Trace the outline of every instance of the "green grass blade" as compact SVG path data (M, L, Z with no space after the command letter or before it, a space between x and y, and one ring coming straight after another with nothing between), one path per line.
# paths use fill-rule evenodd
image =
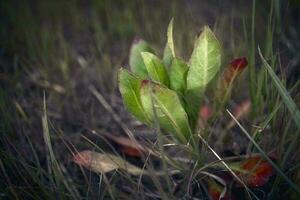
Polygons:
M284 102L292 116L292 117L295 122L295 123L299 130L300 128L300 112L296 105L289 94L289 93L283 85L271 67L262 55L260 48L258 48L259 54L264 65L272 80ZM298 133L297 137L299 135L299 131Z

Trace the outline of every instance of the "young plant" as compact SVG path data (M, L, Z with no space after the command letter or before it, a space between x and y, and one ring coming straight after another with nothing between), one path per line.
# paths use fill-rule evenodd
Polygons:
M196 130L196 126L202 97L207 86L214 78L220 69L221 63L221 46L215 35L208 26L204 27L202 32L196 41L190 60L187 63L176 55L173 40L173 19L168 26L167 41L162 61L158 56L154 55L151 47L144 41L138 41L133 44L130 54L130 67L132 72L122 68L119 72L119 88L124 101L124 104L129 112L139 120L147 125L152 126L157 122L164 131L171 134L175 139L181 143L187 144L188 141L192 140Z

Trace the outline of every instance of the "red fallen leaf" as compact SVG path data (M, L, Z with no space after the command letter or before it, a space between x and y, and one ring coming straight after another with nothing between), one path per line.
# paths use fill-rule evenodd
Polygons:
M243 162L242 161L240 168L246 172L239 172L238 175L244 182L247 186L252 187L260 187L267 183L274 172L273 167L265 160L259 156L256 156L248 158Z
M229 195L227 191L223 196L221 196L223 191L223 188L221 186L214 182L210 181L208 184L208 192L212 200L236 200L236 198L232 193L229 197Z

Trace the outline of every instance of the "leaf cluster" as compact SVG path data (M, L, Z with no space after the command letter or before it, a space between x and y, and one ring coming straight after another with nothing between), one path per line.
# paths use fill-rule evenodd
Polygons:
M147 125L152 126L157 122L161 128L172 135L180 142L185 143L189 141L195 129L202 97L206 87L213 79L219 71L221 64L221 47L219 41L209 27L205 26L201 34L195 42L194 49L188 63L176 55L173 38L173 20L170 21L167 33L167 41L162 59L155 55L153 48L144 40L135 41L131 48L129 60L131 72L123 68L119 72L119 88L125 105L128 111L139 120Z

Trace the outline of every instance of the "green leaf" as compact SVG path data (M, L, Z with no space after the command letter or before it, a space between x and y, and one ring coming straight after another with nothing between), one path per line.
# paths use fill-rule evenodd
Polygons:
M171 65L170 72L170 88L182 94L183 94L186 88L186 78L188 70L188 67L186 63L180 59L174 58Z
M166 67L168 69L170 68L172 61L173 58L172 53L169 47L168 46L167 44L164 49L163 56L163 63Z
M152 117L154 122L155 117L157 117L160 127L170 133L181 142L186 143L191 135L191 130L189 126L188 118L186 113L180 102L179 98L175 92L161 85L153 83L149 81L145 84L142 85L141 92L141 97L143 106L148 114Z
M214 77L218 72L220 68L221 62L221 47L217 39L208 26L205 26L203 31L197 40L196 40L194 49L191 56L189 63L189 70L187 76L187 89L184 97L185 107L189 117L192 129L194 129L196 126L202 95L207 85Z
M204 90L206 86L214 77L220 69L221 61L221 47L218 40L208 26L205 26L203 31L197 40L196 40L194 49L189 62L189 66L190 66L187 77L187 90Z
M176 57L175 55L175 51L173 39L173 18L172 18L169 24L167 32L167 42L164 51L163 57L163 61L164 65L168 68L171 65L172 59Z
M183 102L186 112L188 115L189 120L191 129L194 130L195 130L198 120L200 108L202 100L202 93L197 90L190 90L185 92L183 98Z
M119 86L120 92L122 96L124 104L129 112L138 119L142 122L148 124L150 123L150 119L146 112L145 112L141 102L140 93L141 85L143 80L140 79L136 77L127 70L122 68L121 68L119 72Z
M142 52L141 54L143 59L148 73L152 80L156 81L164 85L169 86L169 78L166 70L163 64L159 58L153 54L148 52Z
M132 72L143 79L146 79L148 74L143 60L141 56L141 52L153 52L152 48L143 40L138 40L133 43L131 48L129 58L129 62L131 69Z
M189 70L187 76L187 89L184 98L186 111L187 111L192 129L196 127L197 120L201 102L202 95L207 85L215 76L218 72L220 68L221 64L221 47L216 37L213 33L208 26L205 26L203 31L197 40L196 40L194 49L189 62Z
M175 57L175 51L173 39L173 20L174 22L173 18L172 18L168 26L167 37L167 45L170 49L173 57Z

